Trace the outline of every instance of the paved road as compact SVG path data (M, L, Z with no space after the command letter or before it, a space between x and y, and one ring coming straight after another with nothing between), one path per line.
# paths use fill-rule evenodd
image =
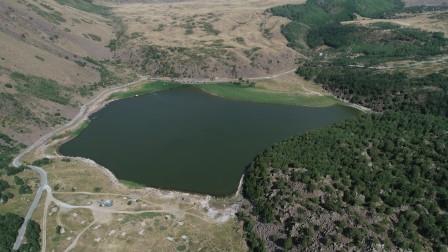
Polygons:
M24 219L24 221L18 232L18 234L15 242L13 248L13 250L18 250L23 240L24 236L25 235L27 226L29 222L32 217L34 211L37 207L38 205L43 192L48 189L47 179L47 175L45 171L41 168L36 166L27 166L35 172L39 174L41 181L40 180L40 185L30 206Z
M79 112L70 122L55 130L50 132L42 137L23 151L13 159L12 166L19 168L22 164L21 159L25 155L41 145L44 144L54 136L59 133L75 125L84 117L88 116L89 114L90 105L107 97L111 94L119 90L143 81L148 80L148 77L143 77L136 81L135 81L103 91L97 96L81 107ZM45 191L49 194L51 193L51 189L48 185L48 179L46 171L40 167L30 165L26 166L38 174L40 178L40 183L39 187L31 204L25 216L24 221L20 228L15 242L13 246L13 250L17 250L19 249L25 235L27 226L34 212L38 205L44 191Z
M82 106L78 114L68 123L50 132L43 136L16 156L11 165L17 168L22 165L21 159L28 153L52 139L52 137L76 125L85 118L88 117L91 112L96 109L92 104L107 99L111 94L121 90L124 90L128 87L144 81L153 80L162 80L179 82L184 84L205 83L214 83L238 81L238 79L223 78L207 79L177 78L152 78L148 76L143 76L137 80L123 85L104 90L91 100ZM30 206L27 212L23 223L20 228L15 242L12 249L15 251L19 249L23 241L27 226L34 212L38 205L44 191L46 191L51 200L56 201L61 206L67 208L72 208L83 207L81 206L74 206L60 201L54 198L50 187L48 184L48 179L46 171L40 167L31 165L26 166L38 174L40 178L40 185ZM244 78L247 80L256 80L271 79L294 72L296 68L289 70L281 73L258 77Z

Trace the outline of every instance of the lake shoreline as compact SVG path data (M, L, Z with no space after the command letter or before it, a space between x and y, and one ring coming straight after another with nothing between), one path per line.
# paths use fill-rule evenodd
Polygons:
M252 162L257 153L282 140L355 116L355 110L338 105L324 108L313 108L280 104L260 103L235 100L211 95L193 86L174 88L164 84L163 91L149 95L140 95L132 99L123 99L115 102L92 116L90 126L77 137L68 139L60 145L58 152L67 156L78 156L90 159L112 171L119 180L125 180L151 187L219 197L226 197L236 193L245 167Z

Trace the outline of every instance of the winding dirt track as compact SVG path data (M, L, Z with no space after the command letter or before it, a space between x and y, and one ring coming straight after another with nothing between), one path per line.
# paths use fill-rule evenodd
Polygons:
M97 110L107 103L107 100L110 95L117 92L124 91L129 87L146 81L154 81L158 80L179 82L185 84L195 84L217 83L239 81L239 79L223 78L208 79L172 78L141 76L138 80L127 83L123 85L113 87L102 91L95 97L81 107L79 113L68 123L48 133L29 146L16 156L12 162L12 166L19 168L22 164L21 159L28 153L47 143L55 136L68 130L78 127L83 121L87 119L89 115ZM91 206L74 206L61 201L57 199L53 196L52 191L48 183L48 179L46 171L40 167L31 165L26 166L38 174L40 178L40 185L28 210L24 219L24 221L20 228L12 250L17 251L20 247L23 241L26 231L27 226L34 212L38 205L44 191L47 193L46 196L45 207L51 202L55 202L58 206L70 209L73 208L94 208ZM276 78L283 75L289 74L295 71L297 67L280 73L270 75L250 78L244 78L248 80L263 80ZM45 251L47 243L43 242L42 247L42 251ZM46 238L46 230L43 230L43 238Z
M107 104L109 96L117 92L124 91L131 86L147 81L154 81L158 80L165 81L172 81L184 84L196 84L219 83L239 81L239 79L222 78L208 79L170 78L143 76L137 80L120 86L116 86L102 91L95 97L81 107L79 113L68 123L46 134L24 150L13 159L12 166L19 168L22 164L21 159L28 153L48 143L55 136L66 131L79 127L84 120L88 119L88 116ZM46 222L46 211L51 202L55 203L57 206L68 209L73 209L80 208L89 209L93 211L114 213L137 214L147 212L163 212L177 214L170 209L160 210L125 211L106 209L90 205L88 206L77 206L66 203L54 197L51 187L48 184L48 177L46 171L41 167L30 165L26 165L40 176L40 185L30 206L25 216L24 221L19 230L13 249L15 252L19 249L23 241L26 231L27 226L34 212L38 205L44 191L46 192L46 198L45 200L43 222ZM262 80L273 79L288 74L292 73L297 69L295 68L283 72L266 76L247 78L245 80ZM46 251L46 223L43 223L42 238L42 251ZM68 251L74 248L79 238L95 221L89 225L79 234L75 240L65 251ZM368 109L355 104L346 104L365 112ZM189 213L188 214L208 222L214 221L195 214Z

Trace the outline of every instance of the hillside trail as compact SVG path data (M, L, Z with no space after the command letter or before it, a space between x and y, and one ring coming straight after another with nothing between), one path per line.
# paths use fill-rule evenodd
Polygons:
M132 86L147 81L154 81L158 80L165 81L172 81L184 84L195 84L218 83L240 81L240 78L206 78L200 79L186 78L153 77L149 76L140 76L137 80L121 85L112 87L108 89L103 90L89 101L80 107L78 114L67 123L51 131L40 138L17 155L10 164L14 167L18 168L25 164L20 160L27 154L51 141L54 136L76 127L80 125L83 121L87 119L90 114L98 110L103 104L103 107L112 93L123 91ZM38 206L43 193L46 192L46 196L43 217L43 221L46 221L47 210L51 202L55 203L57 206L69 209L80 208L87 208L96 211L108 211L103 209L92 206L77 206L66 203L55 198L49 185L47 172L41 167L30 165L24 165L38 174L40 181L38 188L31 204L28 209L17 235L16 240L13 246L13 250L16 251L20 248L24 238L28 224L31 219L34 212ZM296 67L280 73L257 77L243 78L246 80L260 80L273 79L294 72ZM126 211L112 210L107 212L125 213L132 214L132 211ZM42 251L46 251L46 240L42 245ZM43 231L43 239L46 239L46 230ZM204 217L196 215L197 217L207 221ZM46 229L46 222L42 227ZM152 212L155 210L149 210L146 212ZM165 210L156 210L163 211L168 212Z

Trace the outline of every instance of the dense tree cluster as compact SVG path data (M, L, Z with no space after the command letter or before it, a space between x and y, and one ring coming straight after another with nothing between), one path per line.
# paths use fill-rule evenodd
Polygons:
M338 23L334 23L317 27L309 31L306 42L311 48L315 48L324 45L334 49L331 53L341 52L345 58L354 58L353 63L375 64L398 59L420 59L448 52L447 51L448 40L444 37L443 33L437 32L428 32L410 28L403 28L399 26L388 23L377 23L369 26L349 25L342 25Z
M421 77L412 77L400 72L384 72L366 68L335 66L313 63L302 66L296 72L307 79L312 79L337 96L348 101L369 107L376 111L383 111L387 110L400 111L410 111L444 116L448 116L448 73L442 72L431 74Z
M18 143L4 134L0 133L0 205L5 204L15 196L11 191L16 186L18 186L20 194L25 194L32 193L32 189L26 182L24 179L17 175L27 167L22 166L22 167L17 168L9 166L13 158L24 146ZM3 215L0 214L0 251L12 251L12 247L17 235L17 232L20 226L23 222L23 218L17 215L11 213L7 213ZM40 251L40 225L32 220L27 228L26 237L26 243L21 246L20 251L35 252Z
M297 212L304 208L316 214L320 211L336 212L351 217L347 219L342 218L334 221L334 226L342 225L339 233L350 239L355 246L365 246L369 242L385 244L391 248L416 249L440 249L448 243L448 191L446 183L448 179L448 120L428 115L396 113L387 113L382 115L365 115L328 128L290 139L277 144L257 157L247 172L244 185L244 195L253 203L254 211L261 221L271 223L282 223L283 233L291 237L291 227L289 223L301 223L300 214L292 215L291 212ZM324 230L322 226L314 227L310 230L298 232L307 233L305 237L293 232L296 244L303 244L308 236L317 237ZM362 218L353 222L353 211L357 208L363 209L367 223L362 223ZM315 195L308 196L298 188L303 184L308 192L326 192L319 197ZM336 222L347 222L340 225Z
M310 56L310 60L298 69L297 73L307 79L315 81L340 98L363 105L381 113L370 114L278 143L258 156L247 170L244 181L243 193L251 203L239 216L244 221L249 245L254 252L264 246L272 251L285 249L294 251L307 250L387 250L444 251L448 249L448 128L448 69L436 70L421 76L412 75L404 71L390 71L381 64L402 59L418 61L428 57L447 53L448 40L441 34L400 27L389 23L378 23L367 26L341 25L341 21L352 20L355 13L368 17L391 17L398 11L416 12L425 11L427 7L405 8L397 1L310 0L305 5L287 5L272 9L273 14L290 18L292 22L283 28L283 32L292 47Z
M13 157L23 145L18 144L12 139L6 135L0 132L0 169L7 167L10 163Z
M18 230L24 221L22 217L11 213L6 213L8 214L0 215L0 251L11 251L16 238ZM22 245L19 251L24 252L35 252L40 251L40 226L34 221L30 221L28 225L27 230L25 236L26 243Z
M16 169L9 166L10 163L13 157L18 151L22 146L18 144L12 139L7 136L7 135L0 133L0 204L5 204L10 199L14 197L14 194L8 190L12 187L8 181L2 178L2 173L5 173L7 175L11 175L24 170L22 169Z
M293 21L283 27L282 32L288 40L290 45L294 48L302 48L307 45L305 43L308 31L343 21L348 21L354 18L354 13L357 13L364 17L379 18L389 16L402 9L404 4L399 0L378 0L374 1L368 0L355 1L351 0L309 0L304 4L293 4L275 7L270 10L274 15L288 18Z

